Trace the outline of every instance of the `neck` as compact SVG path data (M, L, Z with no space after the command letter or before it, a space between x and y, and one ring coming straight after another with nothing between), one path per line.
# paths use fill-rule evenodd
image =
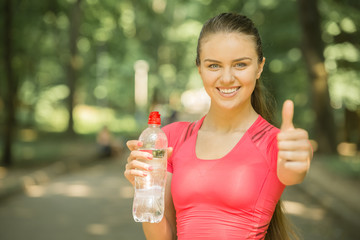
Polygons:
M211 106L209 111L207 115L204 120L204 122L201 128L206 131L214 131L226 133L237 131L246 131L253 123L257 119L258 115L250 104L249 104L244 107L239 107L236 109L230 109L228 110L223 108L219 109L213 106Z

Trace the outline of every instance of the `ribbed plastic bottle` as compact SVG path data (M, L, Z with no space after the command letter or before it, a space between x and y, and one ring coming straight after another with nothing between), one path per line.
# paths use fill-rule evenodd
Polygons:
M133 204L133 217L136 222L144 222L157 223L162 220L164 213L164 196L166 180L167 166L167 153L168 141L166 135L161 129L161 120L159 112L151 112L149 116L148 126L141 134L139 139L144 145L139 149L153 154L153 160L140 160L151 165L153 168L146 177L135 177L135 190Z

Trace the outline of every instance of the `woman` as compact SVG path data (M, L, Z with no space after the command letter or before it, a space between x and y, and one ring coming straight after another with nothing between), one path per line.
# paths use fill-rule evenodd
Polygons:
M311 150L307 132L301 129L295 129L292 123L293 111L293 104L290 100L284 103L281 129L277 129L264 119L270 120L271 110L263 96L261 85L259 81L265 62L262 51L260 36L252 21L246 17L238 14L224 13L211 19L204 24L198 40L196 64L206 90L211 99L210 111L194 125L184 122L173 123L163 128L168 137L169 143L168 173L165 194L165 218L158 224L142 223L147 239L285 239L290 239L281 219L281 209L278 203L285 186L300 183L304 178L310 166ZM152 156L138 150L142 143L134 140L126 143L131 152L125 172L126 177L133 185L135 176L145 176L151 167L135 159L148 159ZM185 140L183 132L187 133Z

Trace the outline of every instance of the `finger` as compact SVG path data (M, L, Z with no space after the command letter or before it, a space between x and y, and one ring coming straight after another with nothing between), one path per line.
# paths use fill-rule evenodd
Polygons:
M308 133L308 132L302 129L290 129L290 130L279 132L277 136L277 140L279 141L294 140L298 140L307 139L309 138Z
M143 144L141 141L135 140L130 140L126 142L126 144L129 150L131 151L139 149Z
M141 160L151 160L153 157L153 155L147 152L143 151L133 150L135 151L131 151L129 156L127 160L128 164L129 163L132 161L136 159Z
M278 144L278 149L281 151L293 151L304 150L309 151L310 148L309 143L308 141L304 139L305 140L293 141L279 141Z
M309 152L307 151L279 151L278 156L280 158L289 161L294 161L307 162L309 157Z
M290 100L286 100L283 105L282 112L282 119L281 130L285 130L294 129L293 121L294 109L294 105L292 101Z
M124 172L124 176L129 179L131 179L136 176L137 177L146 177L148 174L148 172L136 169L129 169Z
M153 167L149 164L139 161L135 160L131 161L130 163L126 164L126 170L136 169L149 171L153 170Z
M305 161L285 161L283 164L285 168L291 169L296 171L300 173L304 173L303 172L308 170L310 165L309 166L309 162Z

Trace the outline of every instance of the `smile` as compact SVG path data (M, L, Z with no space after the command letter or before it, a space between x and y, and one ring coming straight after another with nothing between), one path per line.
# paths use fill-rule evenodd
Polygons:
M240 89L240 87L235 87L233 88L216 88L223 94L230 94L234 93Z

